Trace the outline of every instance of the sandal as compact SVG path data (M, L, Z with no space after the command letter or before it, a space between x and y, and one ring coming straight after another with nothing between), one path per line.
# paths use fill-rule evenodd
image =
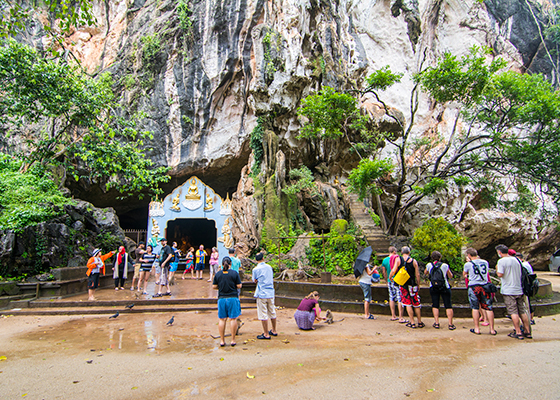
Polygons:
M164 296L160 293L157 294L153 295L153 298L160 297Z
M470 332L476 335L480 335L481 334L480 332L476 332L474 328L472 328L471 327Z
M404 322L406 324L410 322L411 321L405 320L399 320L399 323L403 324Z
M408 322L405 326L413 329L416 329L416 325L412 323Z
M170 296L171 294L171 292L167 292L163 294L161 295L163 296Z
M390 321L397 321L398 319L396 316L395 318L391 318Z
M437 323L434 323L433 326L435 329L439 329L440 327L441 326Z
M523 336L528 339L533 339L532 335L530 334L532 333L524 333Z
M235 347L236 346L236 342L231 342L230 345L231 347Z
M369 319L373 320L376 318L371 314L370 313L367 319Z
M524 338L523 334L519 335L515 333L517 332L510 332L508 335L508 337L515 338L519 340L523 340Z
M421 322L419 323L418 324L418 328L424 328L425 326L426 325L422 322Z
M456 328L457 327L453 324L452 324L448 326L448 329L451 330L455 330Z
M497 335L497 331L495 329L494 331L490 331L490 335L496 336Z

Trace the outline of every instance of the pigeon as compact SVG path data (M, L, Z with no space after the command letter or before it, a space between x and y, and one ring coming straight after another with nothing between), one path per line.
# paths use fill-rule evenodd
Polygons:
M113 315L108 318L110 319L114 319L118 317L119 316L119 312L118 311Z
M174 321L174 316L172 316L172 318L165 324L168 326L169 326L173 325Z
M124 307L130 310L136 305L132 303L132 304L127 305Z

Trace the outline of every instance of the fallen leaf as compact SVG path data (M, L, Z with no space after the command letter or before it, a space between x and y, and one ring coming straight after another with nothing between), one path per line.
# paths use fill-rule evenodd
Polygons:
M436 390L432 388L430 389L425 390L428 392L433 392Z
M3 361L7 359L7 357L5 356L0 356L0 361Z
M301 367L302 366L304 365L300 363L298 364L297 365Z
M94 361L92 360L87 360L86 362L89 364L90 364Z
M290 343L288 339L284 339L284 340L281 341L286 344Z
M254 376L249 374L249 372L247 372L246 376L248 377L246 378L253 379L256 377Z
M74 381L71 383L75 384L79 383L79 381Z
M348 358L344 358L344 361L349 361L349 359Z
M26 397L27 395L27 393L25 393L21 395L23 396L21 397Z
M135 390L139 388L135 386L131 388L131 390Z
M220 358L220 361L224 361L224 358Z

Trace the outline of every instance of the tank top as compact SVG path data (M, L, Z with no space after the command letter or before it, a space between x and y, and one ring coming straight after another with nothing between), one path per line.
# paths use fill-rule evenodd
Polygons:
M413 264L414 260L414 259L410 256L404 264L406 270L410 277L407 281L404 286L416 286L416 271Z

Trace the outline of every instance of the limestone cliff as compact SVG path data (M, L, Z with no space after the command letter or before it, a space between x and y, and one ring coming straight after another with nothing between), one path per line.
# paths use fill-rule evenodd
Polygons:
M297 140L300 124L296 112L301 99L322 85L344 90L360 84L367 73L387 65L394 71L404 73L402 83L385 91L389 106L403 119L408 118L413 74L422 66L432 65L446 50L461 56L473 45L488 46L508 61L512 69L542 73L555 82L558 78L553 61L543 44L541 33L546 17L548 1L502 0L342 0L272 0L223 0L114 0L94 3L98 24L95 28L78 28L67 40L68 47L90 72L110 71L117 82L115 88L127 113L144 112L144 126L155 133L147 153L157 164L170 166L173 179L167 188L168 193L188 175L197 175L222 195L235 192L233 198L239 213L238 236L253 248L259 228L258 208L253 199L254 189L247 165L250 157L249 136L261 114L269 118L287 169L308 165L326 182L345 175L357 162L355 156L343 151L327 164L320 144ZM114 197L84 182L69 184L75 196L89 200L100 206L113 205L119 213L146 207L142 202L115 203ZM433 107L427 98L421 98L414 135L420 136L437 125L444 132L449 113ZM451 200L454 206L440 204L439 211L458 224L469 205L471 194L458 191ZM384 116L374 98L364 98L364 109L381 124ZM407 217L411 227L418 225L418 216L434 212L429 202ZM41 28L36 23L28 29L28 40L40 46Z

